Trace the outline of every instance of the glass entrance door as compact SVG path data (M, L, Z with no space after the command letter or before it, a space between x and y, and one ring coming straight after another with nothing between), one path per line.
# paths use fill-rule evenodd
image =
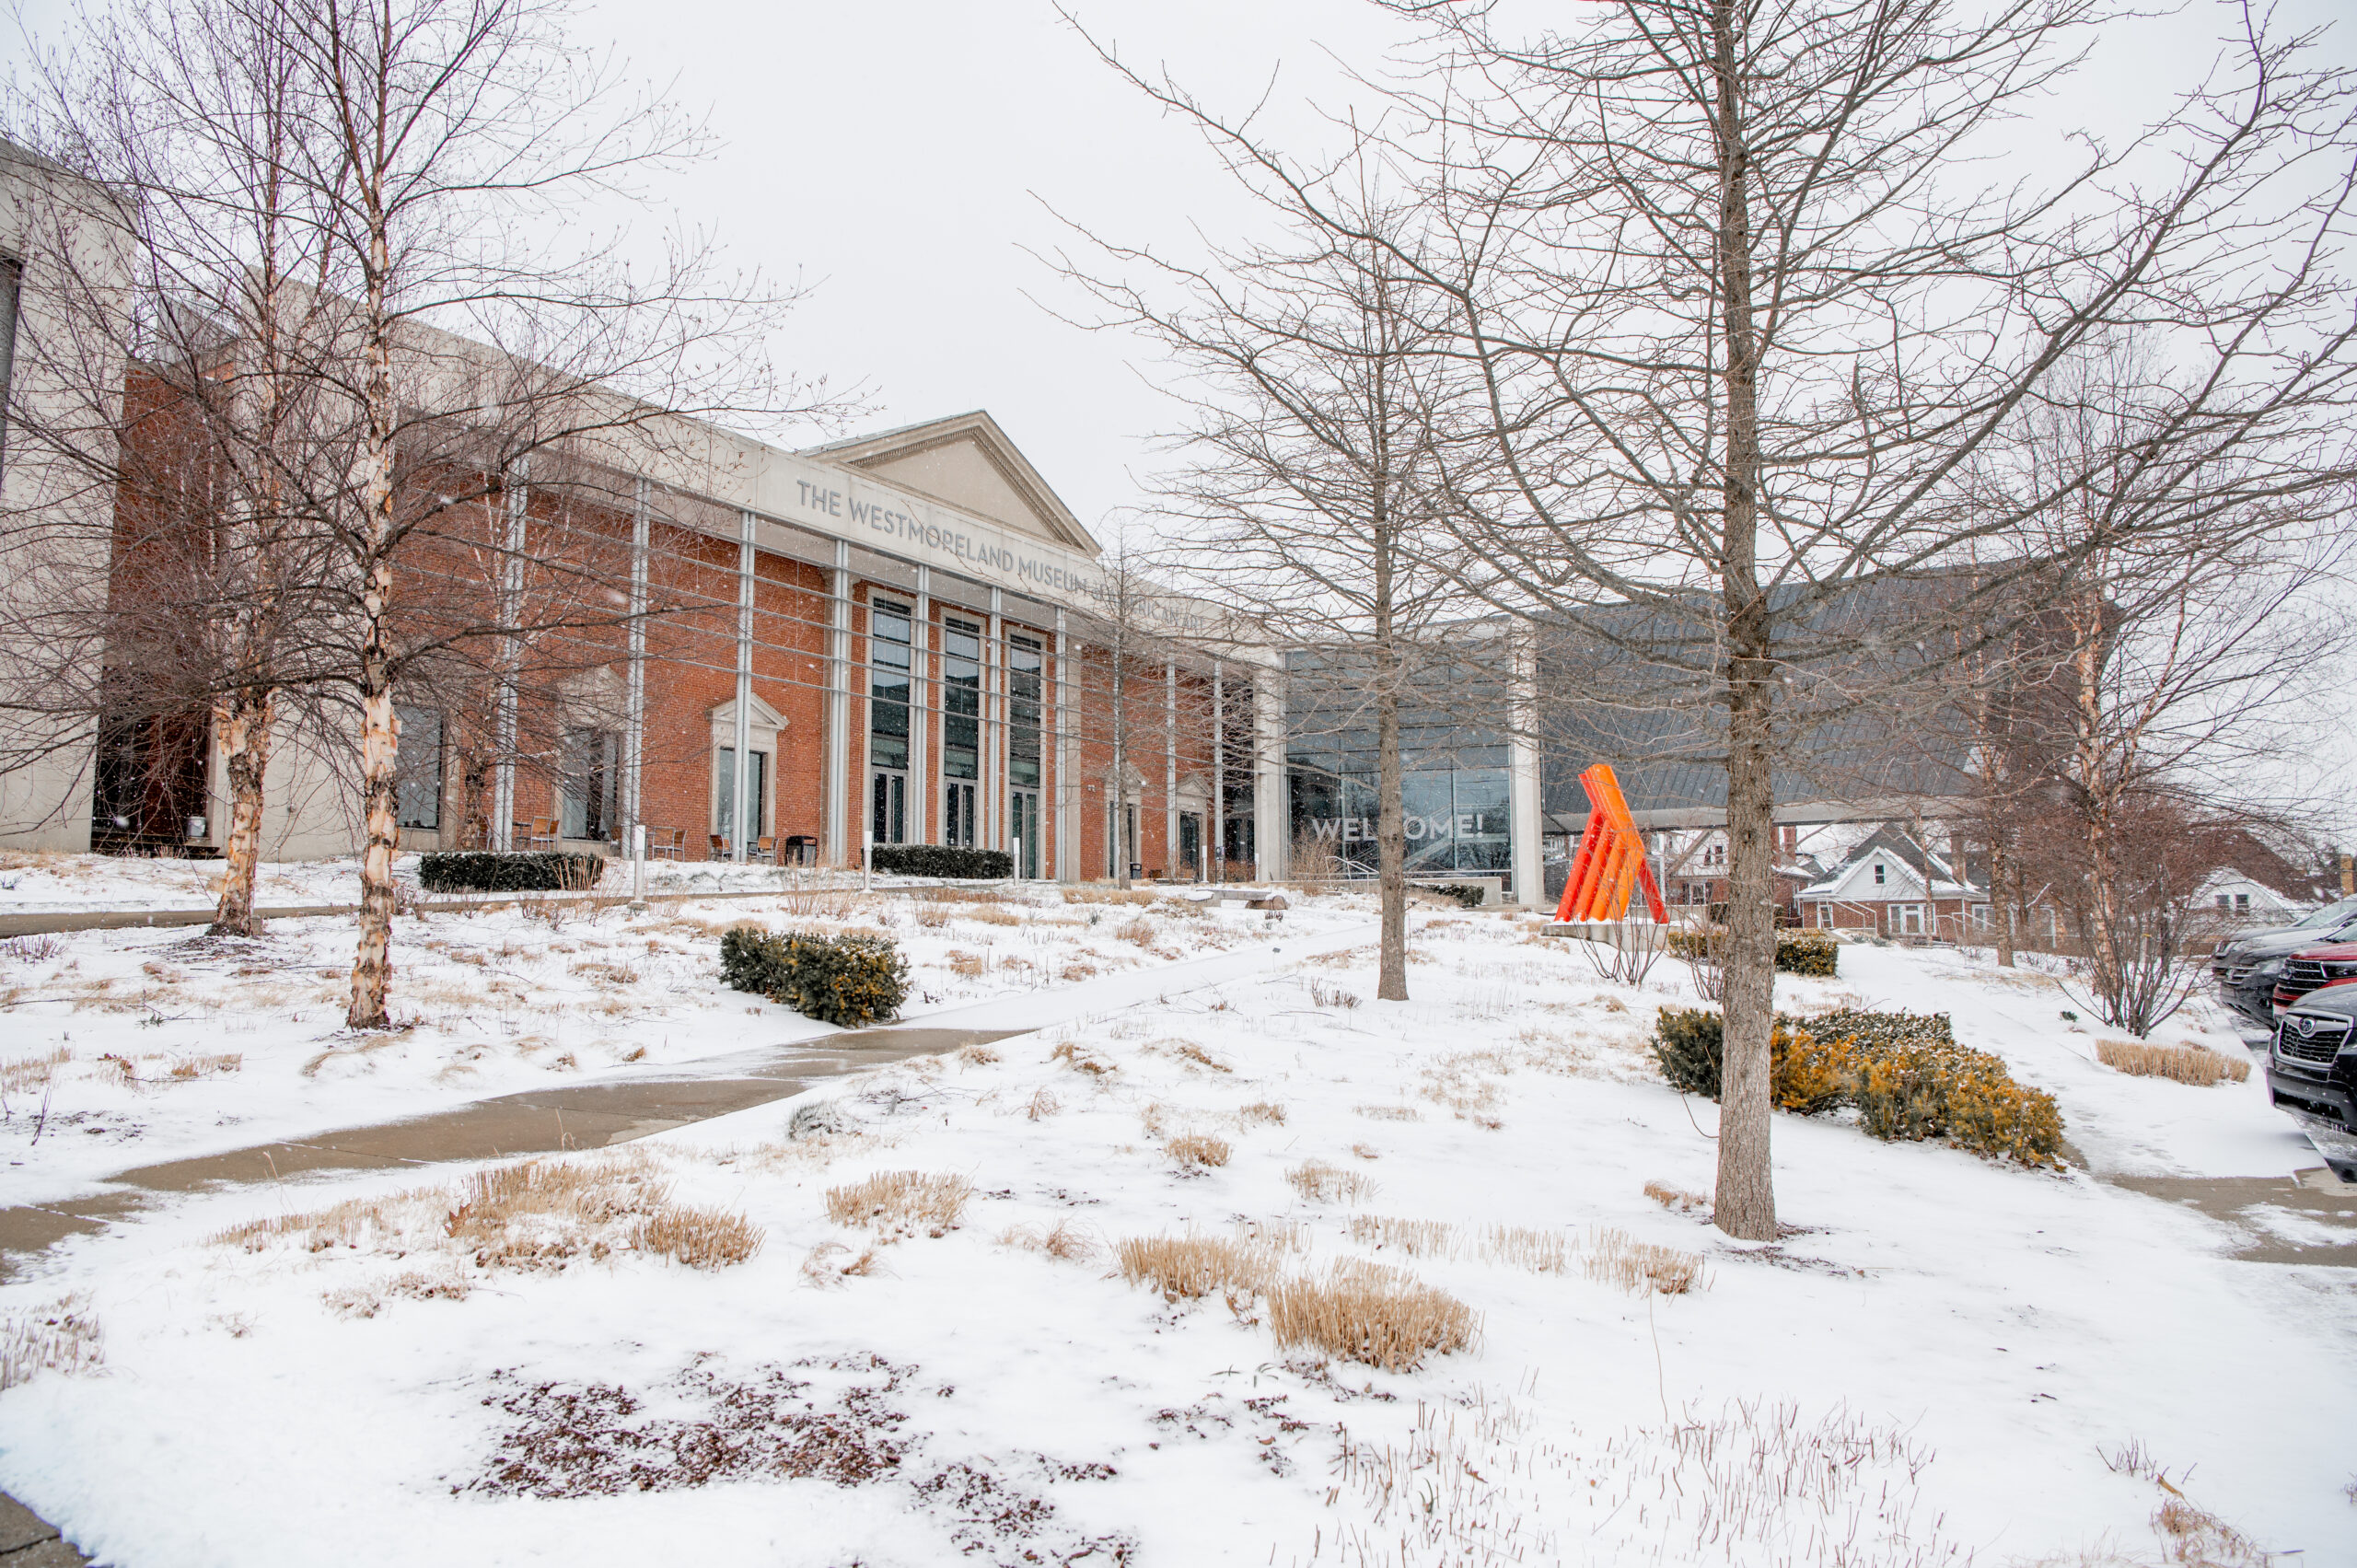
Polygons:
M1179 859L1185 869L1185 875L1190 877L1200 877L1202 869L1202 840L1201 816L1191 813L1181 813L1178 819L1179 837ZM1173 867L1174 877L1180 874L1178 868Z
M1039 796L1038 791L1017 789L1011 793L1009 820L1011 846L1016 854L1015 876L1024 878L1037 878L1039 875L1040 854L1039 834Z
M906 841L906 811L907 774L900 772L878 769L871 772L871 818L870 830L874 842L880 844L900 843Z
M949 780L945 782L944 812L944 842L949 846L970 848L975 846L977 814L976 810L977 784L970 782Z

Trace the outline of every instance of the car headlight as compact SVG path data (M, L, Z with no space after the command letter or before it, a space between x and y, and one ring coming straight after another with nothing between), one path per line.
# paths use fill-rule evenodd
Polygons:
M2337 979L2347 978L2357 978L2357 962L2327 963L2323 966L2325 974L2329 978Z
M2253 981L2267 981L2274 979L2281 974L2285 966L2285 959L2279 958L2266 960L2257 965L2251 972Z

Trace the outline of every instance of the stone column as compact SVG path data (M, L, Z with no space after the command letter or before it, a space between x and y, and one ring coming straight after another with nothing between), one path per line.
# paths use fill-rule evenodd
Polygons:
M1179 867L1178 805L1176 796L1178 781L1177 738L1177 688L1175 661L1165 659L1164 742L1165 757L1164 797L1166 823L1164 861L1166 876L1176 879Z
M935 828L937 793L931 790L928 770L931 735L937 709L932 700L930 679L930 567L920 564L916 569L916 592L911 635L911 696L908 814L914 842L931 844L941 841Z
M981 698L979 788L981 796L978 848L1006 850L1004 749L1005 738L1003 591L994 586L989 589L988 610L981 664L982 693Z
M641 477L634 486L628 641L627 710L623 767L622 843L630 843L633 830L643 824L643 765L644 753L646 627L651 511L651 484Z
M755 572L754 514L747 508L740 512L736 685L734 714L734 760L731 821L728 825L732 861L741 864L748 860L749 827L755 819L749 799L749 716Z
M1528 908L1541 907L1545 900L1540 761L1535 737L1537 682L1535 654L1527 638L1516 637L1513 658L1510 704L1514 728L1510 738L1509 815L1511 839L1511 880L1506 894L1508 900ZM1642 889L1632 908L1642 907Z
M848 744L850 656L851 647L849 543L839 540L834 546L834 565L830 575L824 755L822 761L823 795L822 859L832 865L843 866L852 859L858 839L851 819L853 799L848 777Z
M1289 874L1289 807L1285 759L1287 722L1283 668L1271 666L1257 672L1254 687L1254 729L1257 752L1254 768L1254 814L1258 877L1264 880L1280 879Z
M1078 855L1076 835L1078 817L1077 788L1072 774L1070 711L1074 688L1069 672L1069 661L1074 652L1066 610L1057 609L1052 641L1055 664L1053 714L1054 791L1050 808L1053 815L1055 848L1052 876L1062 883L1077 879Z
M1210 879L1216 882L1225 880L1225 778L1224 664L1215 658L1213 665L1213 713L1211 806L1209 811Z
M494 724L495 754L491 848L503 852L514 849L513 828L516 806L516 756L519 742L518 695L516 685L521 652L519 639L511 633L504 637ZM527 460L519 460L508 475L505 490L505 524L500 571L500 610L502 623L512 628L521 617L521 577L528 521L528 490Z

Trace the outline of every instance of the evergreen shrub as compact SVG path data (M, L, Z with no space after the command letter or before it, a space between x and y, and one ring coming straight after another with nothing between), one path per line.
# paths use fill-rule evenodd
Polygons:
M875 845L871 852L871 867L877 873L956 879L1002 879L1013 877L1014 864L1011 853L937 845L907 843Z
M1458 882L1418 883L1412 884L1418 890L1454 900L1462 908L1469 911L1482 908L1486 892L1485 886L1479 883Z
M511 853L469 852L427 853L420 858L420 884L427 892L586 891L595 887L605 873L607 857L594 853L541 851Z
M1815 978L1830 978L1837 974L1840 944L1829 933L1815 931L1779 931L1774 965L1776 971ZM1683 929L1671 931L1667 941L1670 953L1683 958L1707 958L1724 964L1726 948L1726 933L1715 927L1702 930Z
M773 935L748 926L725 932L721 941L722 979L732 988L759 994L818 1020L850 1028L893 1017L907 996L910 979L908 964L890 937L857 933L836 935L803 931Z
M2063 1125L2052 1096L2014 1082L2001 1058L1957 1045L1947 1016L1844 1010L1800 1021L1779 1016L1771 1040L1771 1098L1778 1108L1804 1115L1854 1105L1866 1132L1890 1142L1939 1138L1990 1157L2009 1156L2026 1165L2050 1165L2058 1161ZM1666 1077L1679 1089L1717 1098L1721 1088L1723 1016L1709 1010L1665 1008L1652 1043Z

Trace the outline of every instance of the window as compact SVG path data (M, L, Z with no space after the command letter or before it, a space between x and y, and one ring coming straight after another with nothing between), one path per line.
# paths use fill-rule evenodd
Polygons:
M1714 842L1705 848L1702 864L1706 866L1717 866L1724 864L1725 854L1725 845Z
M944 623L942 678L943 681L943 739L942 775L946 779L971 780L979 777L981 692L980 625L948 617Z
M1043 678L1042 645L1037 640L1018 635L1009 637L1008 658L1009 723L1009 784L1018 788L1039 788L1042 782L1041 744Z
M18 259L0 257L0 465L5 465L7 403L13 389L13 359L17 341L23 266Z
M2229 896L2222 892L2214 895L2214 903L2216 908L2222 911L2229 909Z
M562 837L575 839L601 840L610 838L619 827L620 736L613 731L573 727L563 733L562 749Z
M1830 929L1833 923L1832 910L1829 903L1820 901L1816 904L1816 924L1821 929Z
M748 749L748 811L746 823L748 846L768 832L766 809L768 752ZM734 796L736 771L735 749L724 746L716 750L717 786L714 830L726 838L733 835L735 829Z
M1882 863L1876 863L1874 866L1874 882L1878 887L1885 886L1887 882L1887 868Z
M400 731L396 759L396 799L398 826L406 829L438 830L443 784L442 716L438 710L399 706L396 710Z
M2250 908L2250 898L2248 892L2238 892L2234 895L2234 908L2236 913L2247 913Z
M870 606L870 766L904 771L909 765L911 627L907 606L878 599Z

